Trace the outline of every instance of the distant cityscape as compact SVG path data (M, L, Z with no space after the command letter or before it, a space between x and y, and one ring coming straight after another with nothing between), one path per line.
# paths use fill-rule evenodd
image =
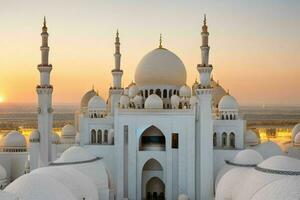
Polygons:
M275 142L281 146L284 151L287 147L291 140L291 133L293 126L300 121L300 106L240 106L240 114L247 122L247 129L253 129L258 135L262 142L265 141L270 140ZM9 132L12 130L18 130L28 139L29 136L32 130L37 128L37 120L36 105L32 104L2 103L0 107L0 138L4 137ZM79 105L75 104L59 104L54 106L54 131L61 135L61 128L66 124L74 124L75 118L75 112L79 109Z

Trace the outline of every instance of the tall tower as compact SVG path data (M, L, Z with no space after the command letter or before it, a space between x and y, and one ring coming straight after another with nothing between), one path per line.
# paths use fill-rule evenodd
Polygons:
M111 114L114 114L114 107L118 104L123 91L123 89L121 86L122 77L123 73L123 70L121 70L121 61L120 44L119 33L117 29L117 31L115 41L115 51L114 55L115 59L115 66L113 70L110 72L112 72L113 80L113 85L110 89L110 100L111 106L110 108Z
M44 16L44 21L41 34L42 38L42 46L40 47L41 53L41 64L38 65L38 69L40 73L40 84L36 88L38 96L38 129L40 137L39 158L39 162L38 167L47 166L51 160L51 156L52 136L53 118L52 97L53 88L50 82L50 73L53 65L49 64L48 58L49 54L48 37L49 35L47 31L46 20Z
M208 38L209 34L207 30L206 20L206 16L204 16L204 22L201 33L202 39L201 51L202 57L202 64L198 64L197 67L200 77L200 83L199 87L196 91L199 101L197 110L196 133L196 199L200 199L211 200L213 199L213 132L212 109L212 97L211 78L211 74L213 67L209 63L209 53Z

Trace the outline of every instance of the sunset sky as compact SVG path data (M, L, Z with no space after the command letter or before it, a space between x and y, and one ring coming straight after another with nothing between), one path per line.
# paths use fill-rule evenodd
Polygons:
M36 67L40 62L41 29L43 16L46 15L49 35L50 61L53 66L51 81L54 87L53 100L54 104L63 103L79 103L82 95L94 85L102 97L107 97L108 89L112 82L111 70L114 64L114 40L116 29L120 32L122 60L122 67L124 71L123 82L126 87L134 77L135 68L142 57L151 50L158 47L159 33L163 34L163 46L177 54L185 64L188 75L188 82L190 86L198 75L196 65L201 62L200 44L201 40L200 34L204 12L206 13L210 35L210 63L214 66L213 75L243 105L275 104L280 105L300 105L300 1L296 0L263 0L248 0L241 1L231 0L181 1L177 0L163 1L152 0L147 1L137 0L126 1L76 0L53 0L49 1L35 0L0 0L0 98L7 102L36 102L36 96L35 87L39 80L39 73Z

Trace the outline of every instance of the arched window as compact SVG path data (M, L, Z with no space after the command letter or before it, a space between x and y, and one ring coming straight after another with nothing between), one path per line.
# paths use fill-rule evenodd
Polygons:
M96 142L96 131L93 129L92 128L91 135L91 144L95 144Z
M227 114L226 116L226 120L230 119L229 118Z
M105 130L104 133L104 143L107 144L108 142L108 130Z
M148 96L148 90L145 90L145 98L149 97Z
M150 126L150 127L146 129L140 137L139 141L140 145L139 146L140 151L165 151L166 141L165 137L161 131L156 127L154 126Z
M177 90L176 93L179 97L179 90Z
M170 88L169 93L169 98L171 98L172 94L172 90Z
M153 94L154 90L152 89L150 89L150 95Z
M160 89L156 89L155 93L160 97L161 97L161 90Z
M227 142L227 133L223 132L222 135L222 147L225 147Z
M232 131L230 134L230 147L235 148L235 135Z
M165 88L163 91L163 98L167 98L167 90Z
M224 115L222 113L221 118L223 121L224 119Z
M173 92L174 96L176 94L176 90L174 90Z
M213 137L213 146L216 147L217 145L217 134L218 133L214 132Z
M102 144L102 130L98 130L97 133L97 142L98 144Z
M143 96L143 91L142 90L140 91L142 98Z

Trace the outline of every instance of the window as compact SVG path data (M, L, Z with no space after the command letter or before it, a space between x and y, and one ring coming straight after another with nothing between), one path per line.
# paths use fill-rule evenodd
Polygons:
M91 144L95 144L96 142L96 131L93 129L91 132Z
M172 133L172 148L174 149L178 149L179 141L178 133Z
M229 137L230 139L230 147L235 148L235 134L232 132L231 132Z
M213 146L216 147L217 145L217 134L218 133L214 132L213 137Z
M108 142L108 130L105 130L104 133L104 143L107 144Z
M97 133L97 143L100 144L102 143L102 130L98 130Z
M227 133L223 132L222 137L222 146L225 147L227 143Z
M161 90L160 89L156 89L155 93L160 97L161 97Z
M167 90L165 88L163 91L163 98L167 98Z
M145 98L149 97L148 96L148 90L145 90Z

